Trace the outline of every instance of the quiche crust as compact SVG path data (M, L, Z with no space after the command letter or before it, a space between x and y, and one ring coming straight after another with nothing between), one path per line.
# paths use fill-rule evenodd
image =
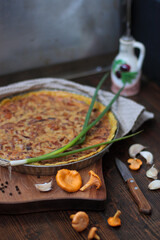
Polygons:
M0 157L12 161L39 156L53 151L65 145L79 134L83 127L83 125L89 106L91 99L85 96L63 91L42 90L15 96L11 98L7 98L1 101L0 106ZM83 144L72 147L72 150L93 145L113 139L117 128L117 120L110 110L95 126L88 131L85 142ZM38 163L34 163L34 165L56 165L74 162L91 156L101 151L105 146L99 147L63 157L43 161ZM90 119L90 123L102 112L105 106L99 102L96 102L93 109Z

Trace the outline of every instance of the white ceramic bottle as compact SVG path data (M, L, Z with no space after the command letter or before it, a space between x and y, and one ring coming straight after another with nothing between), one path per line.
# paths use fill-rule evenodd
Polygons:
M139 92L140 86L141 71L143 62L145 55L145 48L143 44L134 40L132 37L127 37L123 36L125 37L120 38L120 43L119 52L117 56L115 58L112 65L111 72L111 89L114 93L118 92L118 91L123 85L125 82L125 87L123 91L122 90L121 95L126 96L131 96L135 95ZM139 48L139 57L137 58L135 54L135 48Z

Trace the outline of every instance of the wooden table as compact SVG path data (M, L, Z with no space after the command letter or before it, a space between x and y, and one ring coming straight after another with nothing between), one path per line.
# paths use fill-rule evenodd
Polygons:
M42 239L46 240L55 239L59 240L63 239L67 240L76 239L87 239L89 227L93 226L97 226L99 235L101 239L105 239L114 240L119 239L124 240L133 239L137 240L142 239L148 240L152 239L156 240L160 239L160 190L154 191L148 190L148 185L150 181L145 175L148 166L144 163L139 171L132 172L132 174L144 194L152 206L152 215L144 215L139 213L138 209L129 192L114 163L115 156L119 157L122 161L127 161L128 157L128 149L131 144L135 143L139 143L147 146L149 151L153 153L156 167L160 170L160 145L159 141L160 137L160 88L152 82L147 81L143 81L140 93L138 95L130 98L147 107L147 110L152 112L155 114L155 118L144 123L141 127L144 131L143 133L132 138L112 145L109 152L103 158L103 171L107 192L107 198L105 206L105 211L87 211L90 219L90 225L85 231L78 233L72 228L71 224L70 215L77 211L50 211L38 213L34 213L19 215L0 215L0 239L5 240L19 240L23 239L34 240ZM108 217L113 216L117 209L122 211L121 217L122 223L121 227L115 228L108 226L107 221ZM102 74L96 74L96 75L74 79L76 82L93 86L96 86ZM5 78L5 82L1 80L1 85L16 81L16 75L11 77ZM103 89L110 90L110 82L109 80L104 84ZM23 80L25 77L19 77L18 80Z

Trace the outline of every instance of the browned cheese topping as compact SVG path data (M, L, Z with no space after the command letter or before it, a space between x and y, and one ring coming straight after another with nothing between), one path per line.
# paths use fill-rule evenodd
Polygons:
M91 99L78 95L61 91L47 91L38 91L4 100L1 102L0 109L0 157L8 160L23 159L39 156L53 151L65 145L79 134L83 127L84 122L89 105ZM113 138L116 128L116 122L111 120L110 121L109 113L103 117L101 121L94 126L87 134L87 138L83 144L73 147L72 149L80 148L107 141L108 138ZM48 164L72 161L94 154L98 149L98 148L60 158L44 161L40 164ZM90 122L92 122L100 113L98 105L94 107L91 115ZM113 132L110 130L114 128Z

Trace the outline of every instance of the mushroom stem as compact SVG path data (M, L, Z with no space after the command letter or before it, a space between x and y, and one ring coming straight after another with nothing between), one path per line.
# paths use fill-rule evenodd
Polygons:
M95 234L94 238L98 240L100 240L100 238L95 232Z
M117 218L121 215L121 211L119 210L117 210L117 211L113 217L116 218Z
M94 238L95 239L100 240L100 238L96 232L98 230L97 227L92 227L89 232L88 236L88 240L90 240Z
M102 184L100 179L98 175L96 174L91 170L89 172L90 178L88 182L82 187L81 186L80 191L83 191L90 187L95 185L97 190L98 189L100 188Z
M91 186L93 185L93 179L90 179L81 189L80 187L80 191L84 191L85 190Z

